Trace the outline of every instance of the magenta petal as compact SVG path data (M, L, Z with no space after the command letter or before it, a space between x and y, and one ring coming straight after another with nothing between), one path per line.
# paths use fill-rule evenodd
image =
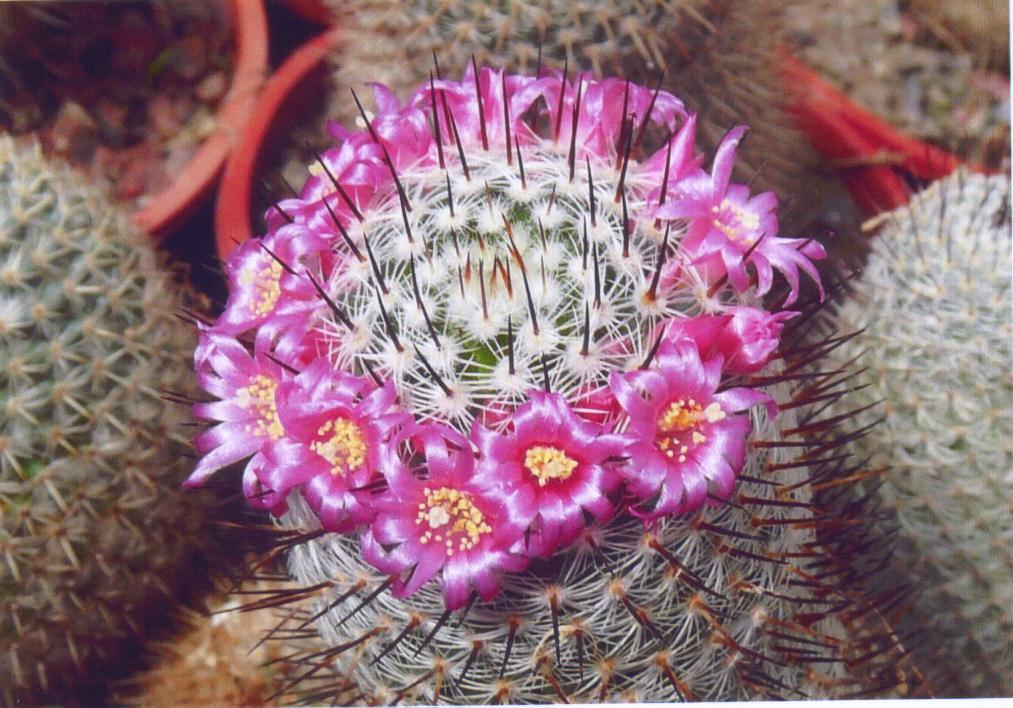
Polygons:
M735 248L723 247L720 251L720 255L723 267L728 276L730 282L736 291L742 292L747 290L750 284L748 275L740 253Z
M682 484L686 492L685 505L681 512L694 511L702 506L705 500L708 486L707 483L707 478L702 469L695 464L688 461L686 465L682 467L681 476Z
M724 194L734 167L735 155L739 142L748 130L747 126L739 126L729 131L723 138L716 151L712 168L712 189L714 194Z
M749 417L742 415L727 418L719 423L710 426L708 433L709 438L706 444L697 449L713 451L715 456L727 461L735 467L737 472L744 465L746 442L750 428ZM696 459L703 464L704 458L699 454L695 454Z
M286 492L320 473L327 474L328 470L322 459L294 440L286 437L276 441L272 441L264 447L264 456L270 463L260 476L262 481L277 492Z
M650 432L653 432L655 407L647 404L636 390L628 382L632 377L628 375L623 375L617 372L613 372L610 377L610 385L618 403L628 414L634 427L649 423Z
M259 473L266 463L262 455L257 454L250 461L244 469L242 480L242 487L244 495L251 507L266 510L277 516L282 514L286 509L286 495L277 493L269 489L264 489L259 477Z
M182 485L189 489L201 487L213 473L225 467L248 457L260 449L260 441L242 433L232 434L228 424L224 424L207 431L196 439L195 444L198 449L211 449L201 459L192 473Z
M442 571L441 580L446 608L451 611L459 609L466 605L470 597L469 568L468 560L465 555L459 555L447 561Z
M471 576L475 588L481 598L486 601L492 600L500 591L499 577L502 573L507 572L515 573L523 571L528 565L528 559L521 556L499 551L495 555L487 554L477 558L473 556L469 558Z
M568 488L567 492L573 504L589 509L600 501L605 499L605 495L613 491L619 485L620 477L618 473L599 464L587 465L582 478Z
M635 508L634 512L642 519L649 520L660 518L669 514L681 513L686 508L686 494L682 479L673 478L663 484L654 507L648 511Z
M652 445L644 443L642 447L632 452L630 462L623 472L632 492L642 499L652 496L663 484L668 474L668 465L665 457L653 449Z
M414 593L437 574L444 564L445 556L438 548L434 547L423 550L418 557L417 563L411 571L410 579L404 584L398 584L395 588L394 593L396 597L407 597Z
M728 499L733 491L736 477L737 470L741 469L741 465L734 466L725 460L725 464L718 466L715 472L708 478L713 487L713 495L723 499Z
M531 523L538 511L538 496L533 487L527 484L516 484L511 494L507 495L504 501L507 517L518 527L525 528Z
M492 564L479 562L480 563L472 563L470 570L472 581L476 591L482 600L489 601L495 598L500 593L500 585Z
M354 529L357 520L353 518L353 511L358 511L357 517L365 516L358 508L358 501L348 490L343 481L325 473L314 475L304 489L306 499L317 515L323 528L329 531L344 533Z
M394 543L400 543L414 535L416 525L413 519L391 514L381 514L371 525L372 533L379 542L387 544Z
M383 572L394 575L400 572L405 566L404 560L399 558L394 554L384 550L380 542L376 540L371 531L367 530L360 538L360 550L365 561Z
M714 400L718 402L723 410L728 413L734 413L743 411L760 404L769 404L773 402L772 397L764 392L753 389L741 388L733 388L714 395Z

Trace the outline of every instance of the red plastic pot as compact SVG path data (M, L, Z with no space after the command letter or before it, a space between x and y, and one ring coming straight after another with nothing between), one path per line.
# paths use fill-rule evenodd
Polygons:
M222 102L217 117L217 128L201 145L192 159L167 188L153 196L145 207L133 215L134 223L144 231L157 237L165 237L177 227L211 194L214 181L221 171L230 152L237 144L238 137L249 118L260 89L267 73L268 57L266 16L262 0L227 0L235 47L233 71L229 90Z
M797 99L793 107L801 126L817 150L826 158L845 168L844 180L859 206L871 216L906 204L912 192L897 170L901 170L920 180L932 181L947 175L963 163L958 156L902 133L882 119L858 105L797 58L785 55L782 69L786 84L795 88Z
M257 182L256 176L270 146L290 131L299 117L298 100L300 92L314 87L313 78L318 78L326 68L323 60L332 50L337 38L337 30L331 30L314 38L293 52L265 84L264 89L251 110L252 115L239 137L239 142L228 160L219 188L215 214L215 228L218 254L223 261L235 246L254 236L251 213L253 191Z
M333 11L326 6L322 0L284 0L284 4L295 13L307 20L322 26L329 26L333 24L335 20Z

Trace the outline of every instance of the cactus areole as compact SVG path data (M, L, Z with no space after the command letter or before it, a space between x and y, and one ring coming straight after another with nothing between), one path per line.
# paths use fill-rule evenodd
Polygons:
M650 524L726 500L745 461L753 415L775 415L774 402L751 377L773 356L787 312L767 312L760 303L781 276L788 306L797 296L800 270L817 280L812 261L825 255L816 242L779 236L773 193L754 195L729 179L744 127L731 130L709 162L695 152L695 119L677 97L619 79L552 73L530 78L472 65L459 82L433 77L402 104L382 85L373 86L377 113L369 115L355 96L365 130L331 128L337 145L319 156L298 198L284 200L268 212L269 233L236 249L227 263L231 297L219 321L204 329L195 360L199 381L217 400L196 406L197 417L216 423L195 440L203 457L187 485L197 486L227 464L247 460L243 488L251 504L280 515L298 493L326 531L358 535L363 559L387 577L394 597L408 597L430 582L440 582L447 611L497 596L503 574L523 571L534 558L551 558L614 517L633 515Z

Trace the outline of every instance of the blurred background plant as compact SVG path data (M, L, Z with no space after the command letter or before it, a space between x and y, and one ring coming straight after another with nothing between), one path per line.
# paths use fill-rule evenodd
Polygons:
M858 426L876 424L854 447L855 454L879 468L890 466L877 493L882 505L890 511L898 543L894 559L880 581L904 578L915 596L901 622L903 632L921 628L931 640L911 645L922 666L932 666L934 691L943 696L1013 696L1013 574L1013 369L1010 216L1009 176L981 176L962 170L917 194L908 206L878 217L873 252L838 315L839 326L863 333L840 347L835 358L840 365L856 357L869 370L868 386L854 393L854 403L872 407L858 415Z
M968 160L991 167L1008 169L1010 148L1009 57L1009 4L1001 1L951 2L940 0L803 0L791 4L785 18L787 34L806 61L830 78L859 104L883 117L904 132L956 152Z
M171 269L105 194L62 162L43 158L37 145L18 147L10 137L0 135L0 448L0 599L0 671L4 701L75 700L130 664L135 642L157 629L171 607L200 591L206 549L204 534L210 500L206 494L186 495L177 487L189 470L187 412L163 399L195 391L189 363L195 338L191 327L177 319L179 309L194 303L179 268Z

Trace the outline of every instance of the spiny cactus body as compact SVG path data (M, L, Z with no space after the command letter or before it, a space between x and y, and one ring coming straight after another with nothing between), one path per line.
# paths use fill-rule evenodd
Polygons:
M695 119L675 96L617 79L531 77L474 68L460 82L440 79L421 86L403 106L382 85L374 88L379 112L358 133L339 132L340 144L321 155L299 197L275 205L266 237L239 247L227 263L232 291L225 313L203 332L196 358L199 380L217 400L196 407L197 416L216 424L195 440L204 456L189 483L198 486L219 468L247 459L243 482L248 501L282 516L291 571L320 606L301 626L315 622L334 650L301 657L309 700L527 701L825 694L858 690L842 664L880 644L882 637L850 634L851 612L872 611L846 561L860 545L861 518L827 519L813 500L813 483L832 487L859 473L834 452L841 443L811 404L839 397L847 376L799 372L835 342L787 346L780 364L770 363L791 314L762 310L760 297L792 303L821 246L777 236L776 198L729 181L743 127L724 138L707 172L695 148Z
M107 199L65 167L42 159L37 148L17 147L10 138L0 137L0 524L0 673L5 701L66 697L111 673L125 643L172 600L176 582L201 524L201 497L185 498L176 488L187 468L183 410L160 399L163 390L186 391L190 386L186 362L194 341L187 327L176 320L173 309L183 303L176 287L151 248Z
M910 205L885 216L872 253L851 301L840 311L841 326L865 328L864 337L844 345L839 356L845 361L864 352L861 361L869 370L869 386L855 394L855 401L867 405L883 402L858 416L859 426L883 417L883 422L857 443L859 455L870 457L874 466L892 465L879 496L895 514L901 546L890 575L904 578L921 594L907 620L911 627L924 627L931 639L920 648L943 694L966 696L1013 695L1013 616L1009 600L1013 593L1013 524L1011 517L1013 474L1013 377L1011 373L1011 286L1009 181L1006 176L987 177L960 171L917 194Z

